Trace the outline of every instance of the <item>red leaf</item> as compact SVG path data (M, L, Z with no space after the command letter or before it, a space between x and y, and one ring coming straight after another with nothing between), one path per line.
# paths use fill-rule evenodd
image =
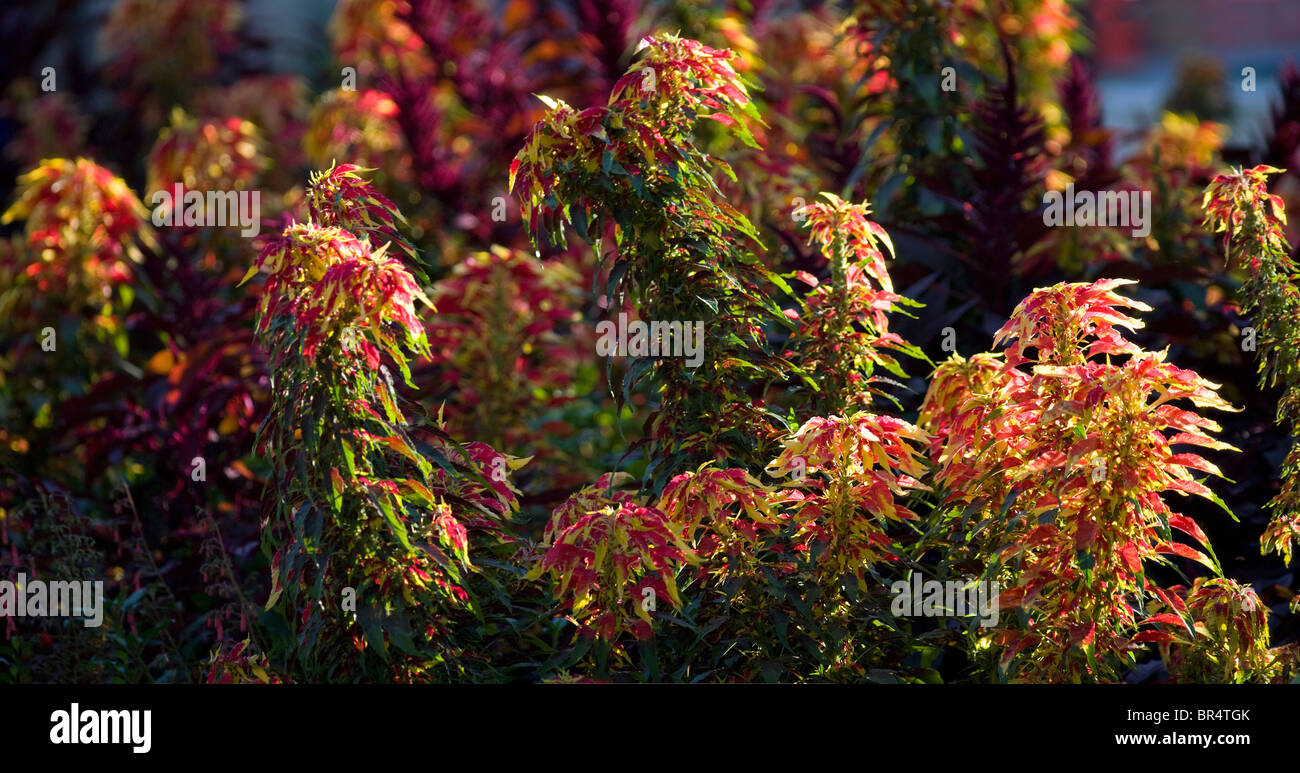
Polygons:
M1212 569L1215 569L1213 563L1202 553L1189 546L1179 543L1163 543L1156 548L1158 553L1172 553L1198 562Z
M1064 465L1067 459L1066 454L1059 451L1049 451L1044 453L1029 463L1028 468L1030 471L1037 472L1058 467Z
M1101 446L1101 437L1094 435L1085 438L1079 441L1072 446L1069 453L1070 458L1074 459L1078 459L1082 457L1086 454L1096 450Z
M1017 607L1021 605L1026 589L1023 585L1003 590L1000 594L998 600L998 607L1001 609Z
M1174 490L1201 495L1207 498L1212 498L1213 495L1210 489L1197 481L1187 480L1176 480L1169 483L1168 488Z
M1177 640L1173 635L1168 632L1153 629L1140 632L1131 639L1132 643L1148 642L1173 643Z
M794 272L794 277L815 288L820 284L820 280L813 275L805 271L798 271Z
M1092 546L1098 529L1098 524L1094 521L1090 521L1080 524L1076 533L1076 537L1075 544L1076 550L1087 550Z
M1179 597L1176 593L1170 592L1160 588L1156 588L1155 591L1162 600L1172 608L1178 611L1186 613L1187 609L1186 604L1183 599Z
M1195 521L1188 517L1177 514L1172 514L1169 519L1170 526L1190 535L1203 545L1208 546L1209 542L1207 537Z
M1139 574L1142 570L1140 555L1135 543L1129 542L1120 548L1119 552L1124 562L1134 574Z
M1167 623L1177 625L1181 627L1185 627L1184 621L1176 615L1169 613L1160 613L1151 616L1144 620L1142 624L1149 623Z

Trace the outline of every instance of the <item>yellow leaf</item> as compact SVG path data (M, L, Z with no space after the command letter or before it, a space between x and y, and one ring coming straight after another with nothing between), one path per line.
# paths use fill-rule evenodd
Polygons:
M284 589L279 583L279 569L276 567L272 569L272 590L265 607L266 610L270 610L274 605L280 596Z
M237 286L241 286L245 283L254 275L259 271L256 265L253 266L251 266L244 276L240 281Z
M680 608L682 604L678 592L674 575L671 571L665 570L661 574L666 589L675 607Z

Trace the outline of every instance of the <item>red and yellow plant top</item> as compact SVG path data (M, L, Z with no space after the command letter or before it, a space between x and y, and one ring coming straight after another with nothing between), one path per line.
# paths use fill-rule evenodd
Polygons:
M638 504L629 492L608 493L611 476L605 475L596 484L577 493L555 511L543 537L543 554L526 576L533 580L548 572L557 584L556 592L584 631L610 642L628 630L641 640L652 635L650 612L663 600L681 608L675 575L684 565L699 562L689 546L682 541L679 528L659 509Z
M894 289L881 247L887 248L891 256L895 253L892 241L883 227L868 218L872 210L867 203L851 204L830 193L821 193L826 202L815 202L804 206L795 214L805 216L812 241L823 245L823 252L831 263L854 264L861 266L867 277L873 280L877 288L892 293Z
M1115 294L1114 288L1136 282L1123 279L1105 279L1092 283L1072 283L1037 289L1017 306L1010 319L995 335L994 346L1007 343L1006 368L1031 362L1061 365L1075 364L1100 354L1132 354L1141 350L1125 339L1117 328L1141 329L1144 323L1121 312L1122 307L1145 312L1152 310L1149 305ZM1032 359L1025 354L1030 348L1038 351Z
M527 144L512 161L509 174L509 190L520 193L524 213L529 219L529 231L536 234L540 220L546 217L548 227L562 208L554 194L557 181L556 163L574 160L591 167L602 149L595 139L608 139L603 123L609 108L598 106L579 111L564 102L546 97L547 113L535 126ZM651 129L645 128L649 140L656 139ZM611 148L611 159L614 155L616 146ZM620 166L626 168L620 159Z
M760 121L742 80L732 66L733 52L714 49L692 40L663 35L642 40L643 58L616 83L607 105L578 111L562 101L542 97L549 110L533 129L528 142L510 165L510 191L518 190L531 233L539 233L539 221L554 233L558 214L570 214L555 186L561 181L561 167L577 166L589 173L615 167L626 175L622 184L645 190L689 167L679 143L690 134L699 116L718 120L749 145L756 144L740 115ZM590 204L584 196L578 203L586 210ZM577 229L585 233L585 223Z
M762 547L765 539L778 532L783 524L782 518L773 505L777 493L741 468L719 469L706 462L699 470L680 474L671 479L660 496L658 507L675 526L683 539L702 560L698 570L700 577L712 575L722 579L737 571L751 566L755 555Z
M122 179L87 158L69 159L47 159L38 167L20 177L18 198L0 219L4 225L18 219L25 220L26 243L39 258L28 265L26 274L40 279L42 292L80 282L98 288L125 281L130 275L128 259L137 261L141 258L135 241L151 242L147 210Z
M579 519L582 515L610 504L635 501L636 495L634 491L623 489L631 480L631 476L626 473L603 473L596 482L577 491L553 510L543 533L543 544L551 543L558 534L568 525Z
M916 520L917 514L895 500L929 488L919 481L927 469L921 452L930 439L926 432L903 420L862 411L848 416L814 417L782 441L783 451L766 467L769 476L789 476L788 509L799 526L795 533L796 549L809 552L817 542L826 545L819 559L819 569L833 579L850 573L863 585L865 572L874 562L898 560L884 526L889 521Z
M923 352L889 329L889 314L901 311L901 307L921 305L895 293L882 247L893 253L893 245L884 228L867 218L871 211L869 203L850 204L829 193L820 194L825 201L806 205L794 214L806 218L811 243L817 247L830 266L830 282L822 283L807 272L796 272L795 276L815 288L804 298L802 312L797 315L797 329L791 339L789 356L796 355L805 371L819 374L820 393L810 403L810 413L841 413L870 408L874 395L882 394L877 382L899 383L877 374L881 368L899 378L907 378L904 370L888 349L925 360Z
M416 257L416 250L397 230L397 223L406 224L405 218L392 201L378 192L361 174L375 170L346 163L332 166L323 172L313 173L305 198L311 219L319 225L340 227L369 238L374 244L397 243L409 257Z
M1244 652L1261 644L1266 648L1269 640L1265 606L1251 586L1229 579L1212 579L1198 578L1186 600L1187 612L1196 623L1199 631L1222 643L1227 648Z
M1231 265L1237 265L1241 257L1250 257L1247 267L1252 274L1258 274L1263 267L1261 262L1272 257L1282 270L1294 272L1294 265L1287 253L1283 228L1287 220L1282 197L1268 192L1268 176L1284 171L1267 165L1259 165L1247 170L1238 169L1228 173L1217 174L1206 188L1203 199L1206 218L1205 225L1215 233L1224 232L1224 245ZM1256 244L1244 244L1240 242L1246 234L1247 220L1255 220L1259 225L1258 232L1249 234L1256 240Z
M1163 661L1176 680L1191 683L1232 683L1274 681L1294 672L1300 664L1295 655L1294 646L1271 648L1266 606L1251 586L1226 578L1196 578L1190 591L1179 585L1162 594L1164 611L1152 615L1144 622L1156 626L1142 632L1135 640L1159 642Z
M1259 330L1260 349L1259 370L1261 386L1284 386L1285 392L1278 405L1277 422L1289 425L1293 444L1282 466L1282 488L1268 505L1274 514L1260 541L1262 553L1278 552L1289 565L1295 543L1300 543L1300 350L1300 281L1283 228L1287 221L1282 197L1268 193L1268 177L1283 170L1261 165L1247 170L1239 169L1215 176L1205 191L1203 202L1207 227L1223 233L1228 266L1245 268L1249 275L1241 290L1244 311Z
M526 419L537 411L568 399L580 365L589 359L593 343L579 311L581 279L577 271L561 260L544 261L527 251L494 246L488 251L469 254L435 285L432 297L440 312L428 321L428 335L440 378L456 388L456 410L447 418L467 435L493 439L512 447L534 440L536 432L528 428Z
M382 254L382 249L378 252L363 251L359 257L331 266L311 293L314 302L299 316L300 322L313 329L313 336L308 337L303 353L310 358L313 350L313 339L317 339L330 330L353 327L368 331L381 346L391 347L388 322L406 334L406 344L417 351L428 350L424 330L414 305L416 298L432 309L432 305L401 262ZM377 358L372 350L366 350L369 367L377 366Z
M1100 678L1109 667L1098 656L1126 658L1146 609L1133 600L1161 591L1148 581L1142 564L1168 554L1197 561L1216 573L1222 572L1205 536L1195 521L1169 509L1164 493L1192 494L1220 501L1192 472L1222 475L1211 461L1176 447L1195 446L1212 450L1237 450L1213 437L1219 424L1176 404L1184 400L1198 408L1235 409L1216 394L1218 386L1165 361L1165 353L1147 353L1121 336L1120 328L1137 329L1143 324L1120 310L1148 308L1113 291L1132 281L1109 279L1087 284L1063 284L1037 290L1021 303L994 340L1009 344L1003 361L993 355L951 360L939 369L922 410L922 421L938 438L930 450L940 467L935 479L948 490L947 502L966 505L980 512L968 534L983 533L971 543L1011 586L1002 591L1001 606L1030 609L1029 626L1002 634L1004 666L1029 648L1033 655L1015 663L1021 677L1036 679ZM1192 537L1192 545L1174 539L1171 529ZM1110 361L1113 355L1128 355L1121 364Z
M400 344L425 353L429 345L414 303L418 300L432 309L433 305L401 262L385 254L388 245L372 251L370 243L338 227L324 227L310 222L292 224L279 236L268 241L249 274L260 270L269 274L261 301L261 330L266 330L278 312L292 312L302 335L302 355L311 361L324 339L336 337L345 353L361 353L370 369L378 367L380 350L396 353ZM345 330L365 335L345 335Z
M306 200L311 220L292 224L268 240L245 279L260 271L266 272L257 332L269 351L276 386L263 434L277 473L275 515L263 528L277 548L272 561L272 589L266 608L285 615L302 652L315 651L318 665L331 670L340 658L385 673L394 667L402 678L416 678L430 664L421 650L447 637L448 607L473 608L465 573L474 570L469 557L471 527L509 538L502 524L518 508L517 491L505 473L528 461L500 454L484 444L463 445L447 434L444 423L408 422L389 368L395 365L412 388L409 357L429 355L424 323L417 313L416 300L433 307L406 266L386 253L401 237L393 229L401 214L348 164L313 176ZM343 595L354 601L350 610L333 601ZM394 653L407 656L394 665Z
M669 35L647 38L638 59L614 88L608 104L580 111L547 98L548 110L512 163L510 185L518 197L534 243L566 244L568 226L591 244L612 237L614 250L599 249L600 260L613 259L605 290L609 302L628 297L644 320L701 321L703 350L710 352L697 367L678 356L635 355L622 399L635 387L650 386L661 397L647 424L643 444L650 455L663 455L667 462L652 468L657 492L672 473L713 459L725 466L747 466L764 459L778 432L764 406L753 398L760 379L785 377L792 365L770 348L767 326L789 326L772 294L782 284L755 255L761 246L754 225L726 200L713 176L719 172L735 177L727 163L701 150L694 131L704 117L722 122L728 135L754 145L744 118L758 118L742 81L730 63L732 54Z
M609 101L611 108L646 100L657 108L657 117L682 132L689 131L697 115L713 119L735 130L746 144L755 144L743 124L736 119L742 112L759 121L758 115L750 100L743 81L732 65L737 56L733 51L712 48L697 41L672 35L661 35L642 39L639 48L648 50L637 67L630 69L613 87Z
M1021 434L1017 415L1006 410L1005 395L1018 392L1028 384L1030 378L1021 370L1007 367L1000 354L978 353L967 359L955 354L939 365L934 374L920 411L919 424L932 432L929 453L931 463L936 467L935 482L950 492L966 491L987 475L994 467L1020 447Z

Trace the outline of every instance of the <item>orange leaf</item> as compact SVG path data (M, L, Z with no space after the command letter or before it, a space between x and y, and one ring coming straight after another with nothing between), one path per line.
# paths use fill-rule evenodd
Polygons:
M164 348L151 357L146 367L149 372L158 375L163 375L169 373L175 363L175 359L172 353L169 349Z

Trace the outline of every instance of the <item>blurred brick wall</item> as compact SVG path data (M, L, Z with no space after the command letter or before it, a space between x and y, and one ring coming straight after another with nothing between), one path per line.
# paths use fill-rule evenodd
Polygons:
M1178 56L1189 52L1205 52L1223 56L1248 52L1253 48L1292 48L1300 60L1300 0L1089 0L1086 5L1092 20L1092 30L1098 62L1103 70L1120 71L1134 67L1150 57Z

